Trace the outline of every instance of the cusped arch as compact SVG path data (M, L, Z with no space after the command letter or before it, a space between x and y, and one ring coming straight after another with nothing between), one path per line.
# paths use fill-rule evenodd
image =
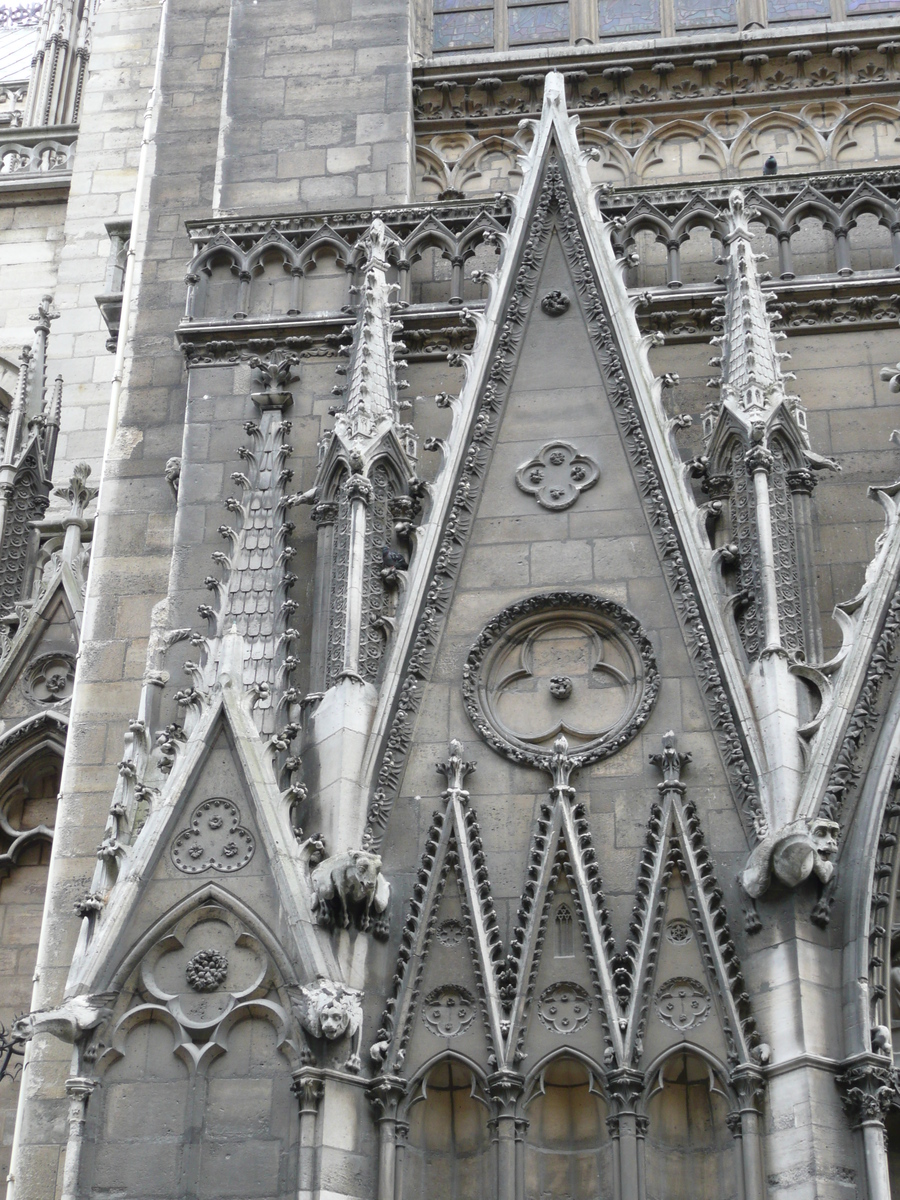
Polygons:
M576 133L584 156L585 163L592 185L607 183L630 183L632 179L632 159L621 143L603 131L579 128Z
M550 1051L534 1064L526 1074L523 1096L530 1097L531 1091L543 1072L555 1063L565 1059L574 1060L584 1067L600 1086L600 1094L608 1100L605 1072L601 1064L584 1051L574 1046L561 1046Z
M685 120L677 120L668 123L657 130L640 148L635 158L634 173L637 184L657 179L712 176L721 178L727 174L727 157L724 144L719 137L700 124Z
M488 190L495 191L501 177L509 179L521 179L521 170L517 162L522 149L514 142L498 135L491 135L463 153L451 174L451 186L462 193L467 189L481 191ZM496 170L490 173L493 178L489 178L483 185L476 188L471 187L475 182L484 178L489 160L498 158L506 163L506 167L498 174Z
M246 257L237 244L230 238L223 234L214 237L195 258L190 265L190 272L195 273L204 272L209 273L216 265L229 265L235 273L246 268Z
M254 273L268 258L279 257L286 271L299 264L299 255L295 246L277 230L270 229L260 241L256 243L246 257L246 269Z
M736 171L760 174L767 158L774 157L781 170L796 167L799 163L791 156L800 155L799 165L810 167L824 163L826 156L826 146L822 135L807 120L787 112L770 112L754 119L740 132L731 147L730 156L731 164ZM783 141L779 143L778 132L782 133Z
M470 1071L477 1083L487 1092L488 1088L488 1081L486 1072L476 1061L460 1051L442 1048L420 1065L409 1079L407 1084L404 1098L401 1104L401 1111L405 1114L411 1105L417 1102L420 1097L420 1086L434 1069L446 1062L455 1063Z
M247 927L248 931L258 940L270 959L283 986L296 986L299 982L298 974L277 938L254 911L240 900L214 883L209 883L176 903L153 923L133 944L116 963L111 963L106 971L100 974L95 990L117 992L122 989L155 944L195 910L205 906L222 908ZM305 977L312 977L316 971L314 965L310 963Z
M436 152L425 146L417 144L415 150L416 172L416 189L418 194L422 196L429 195L437 196L445 192L450 185L449 167Z
M337 265L346 269L352 264L353 256L352 248L342 236L327 225L323 225L316 233L303 244L297 257L297 264L303 268L306 273L315 270L318 256L324 250L328 250L334 253Z
M900 160L900 114L897 109L873 101L848 113L837 123L827 142L828 156L839 166L859 162L869 164Z
M501 234L505 234L503 226L487 213L482 213L470 223L459 237L458 242L459 253L468 257L478 249L483 243L483 238L486 232Z
M863 214L871 214L877 218L880 225L890 228L898 219L898 207L882 192L866 180L849 196L840 209L841 215L845 223Z
M0 739L0 832L8 843L6 851L0 855L0 878L5 878L28 848L38 842L52 843L55 829L43 820L28 828L16 828L11 810L21 799L18 781L31 768L37 768L51 756L57 770L61 770L66 741L67 719L59 712L45 712L29 718L10 729Z
M715 1054L694 1042L685 1039L675 1045L668 1047L655 1057L644 1070L644 1083L638 1103L638 1110L646 1114L648 1103L663 1089L662 1075L668 1063L679 1055L690 1055L702 1060L708 1068L717 1085L715 1090L719 1092L730 1106L737 1106L738 1098L730 1082L728 1068Z
M623 242L630 242L636 233L648 231L654 234L657 241L665 243L673 236L672 222L658 209L648 201L642 199L627 215L625 219L625 227L620 236Z
M405 241L404 246L406 257L411 262L417 261L424 250L431 248L440 248L443 256L449 258L457 252L457 240L448 228L439 220L433 216L428 216L417 226Z

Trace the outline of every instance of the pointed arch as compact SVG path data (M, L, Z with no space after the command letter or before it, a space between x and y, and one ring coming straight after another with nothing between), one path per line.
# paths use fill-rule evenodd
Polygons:
M727 171L727 157L724 143L718 136L702 125L686 120L675 120L661 127L641 146L635 158L634 173L637 183L694 176L723 178Z
M497 191L501 184L506 185L500 190L514 190L521 180L521 171L518 165L520 149L516 143L498 135L491 135L463 153L451 173L451 186L461 193L472 192ZM498 160L506 165L502 170L491 169L491 163Z
M740 1182L743 1172L739 1145L731 1131L729 1118L736 1108L736 1100L721 1066L708 1052L686 1041L652 1065L641 1101L647 1120L644 1148L649 1200L735 1200L744 1193Z
M107 974L109 989L104 989L102 980L98 980L98 990L119 991L154 944L195 910L206 905L216 905L230 912L256 936L277 968L285 984L292 985L298 982L296 970L289 957L271 931L252 909L235 896L211 881L180 900L155 921L120 958L118 963L110 964Z
M494 1172L489 1121L491 1115L484 1077L473 1064L454 1054L444 1054L433 1060L426 1074L418 1073L416 1084L408 1090L402 1110L408 1126L403 1168L403 1195L441 1196L445 1200L486 1200L493 1195Z
M786 112L769 112L749 122L741 131L731 147L729 157L735 170L756 175L762 174L763 163L767 157L774 157L782 170L796 168L797 162L793 155L801 155L800 165L813 168L825 162L826 150L823 137L807 120Z
M55 808L68 724L62 713L45 711L23 721L0 737L0 834L7 845L0 855L0 879L5 878L30 847L38 843L52 844L54 831L49 812ZM29 803L36 804L37 823L27 824L26 814ZM39 795L49 790L48 796Z
M444 161L435 151L424 145L417 143L415 149L416 173L416 191L421 196L433 195L435 198L443 193L450 185L450 177L448 165Z
M896 109L881 103L868 103L846 114L836 125L828 141L827 147L829 156L838 167L857 162L870 165L900 160L900 114Z

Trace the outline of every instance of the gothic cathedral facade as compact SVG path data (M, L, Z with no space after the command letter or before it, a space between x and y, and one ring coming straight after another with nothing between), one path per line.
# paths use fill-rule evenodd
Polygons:
M43 0L0 9L0 1162L14 1200L900 1200L900 542L900 0Z

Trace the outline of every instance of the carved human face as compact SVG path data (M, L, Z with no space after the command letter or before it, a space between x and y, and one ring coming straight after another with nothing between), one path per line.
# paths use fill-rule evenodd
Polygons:
M332 999L326 1002L320 1012L320 1025L322 1036L329 1040L334 1040L340 1037L345 1033L349 1023L349 1015L337 1000Z
M838 848L837 837L839 826L836 822L820 820L813 823L810 831L810 835L817 851L822 858L829 858L836 853Z

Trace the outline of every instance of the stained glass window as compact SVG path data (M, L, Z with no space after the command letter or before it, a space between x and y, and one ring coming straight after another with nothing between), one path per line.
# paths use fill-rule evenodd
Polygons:
M847 0L846 8L848 16L862 14L897 10L900 6L897 0Z
M569 40L569 7L568 0L564 3L523 3L519 0L509 0L508 20L509 24L509 42L510 46L533 43L545 43Z
M679 30L701 28L736 26L737 21L735 0L675 0L675 28Z
M434 0L434 50L439 51L494 47L494 16L492 0Z
M661 30L659 0L600 0L599 11L600 37L606 37L648 33L657 33Z
M827 18L831 16L831 9L830 0L767 0L768 22L773 22Z

